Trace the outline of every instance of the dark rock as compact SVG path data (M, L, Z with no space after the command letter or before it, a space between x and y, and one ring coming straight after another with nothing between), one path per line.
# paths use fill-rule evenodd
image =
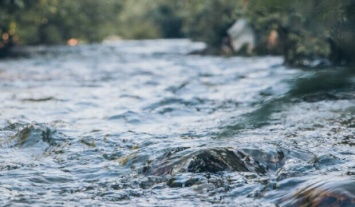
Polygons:
M182 173L186 172L199 173L216 173L222 171L250 172L254 172L260 174L265 174L267 171L265 167L251 157L240 150L235 150L227 148L209 148L205 149L201 149L195 150L191 149L187 149L180 151L171 151L153 161L151 165L146 169L145 173L149 175L162 175Z
M327 207L331 206L336 207L350 207L355 206L355 176L325 176L325 177L314 179L310 179L310 181L304 183L299 186L297 191L292 193L292 195L286 198L282 199L281 206L308 206Z

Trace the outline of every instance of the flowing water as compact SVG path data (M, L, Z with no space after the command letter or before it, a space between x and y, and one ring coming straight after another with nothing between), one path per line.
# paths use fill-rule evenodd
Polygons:
M188 54L205 46L201 43L195 43L185 40L156 40L152 41L127 41L69 47L64 46L28 48L30 56L0 60L0 206L235 206L355 206L355 70L347 68L308 70L284 67L280 57L217 57L193 55Z

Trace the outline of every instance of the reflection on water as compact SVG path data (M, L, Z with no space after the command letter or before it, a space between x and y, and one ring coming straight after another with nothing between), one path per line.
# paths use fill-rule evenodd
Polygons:
M0 66L1 109L0 114L0 193L1 203L11 205L88 205L189 206L273 206L277 204L285 206L307 205L312 206L350 206L354 204L354 190L345 183L352 183L355 172L354 159L355 127L355 83L354 70L340 68L312 71L285 68L278 57L248 58L235 57L231 58L186 55L192 51L201 49L205 45L184 40L157 40L153 41L132 41L70 47L27 48L33 53L28 57L2 60Z

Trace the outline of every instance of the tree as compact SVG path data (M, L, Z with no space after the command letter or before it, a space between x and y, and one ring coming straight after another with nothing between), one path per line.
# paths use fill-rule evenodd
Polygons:
M279 38L278 48L280 52L285 58L286 63L293 65L304 65L315 60L329 60L335 64L339 64L345 61L351 61L347 54L351 53L348 46L354 44L354 30L350 28L355 22L353 18L353 0L338 1L328 0L303 0L295 1L265 0L261 1L255 0L250 0L250 6L248 10L248 17L253 25L259 37L259 53L266 53L269 51L265 51L267 38L272 30L277 31Z
M0 16L1 20L0 25L1 30L3 47L10 48L14 43L25 44L60 44L64 43L70 38L76 38L88 42L94 42L99 41L115 31L112 25L117 24L117 15L121 9L121 2L113 0L98 1L94 0L78 0L74 1L68 0L34 0L30 1L20 0L4 0L0 2Z

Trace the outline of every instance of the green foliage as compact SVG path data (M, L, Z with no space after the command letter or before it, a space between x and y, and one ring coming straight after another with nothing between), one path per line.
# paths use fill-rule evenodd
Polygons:
M151 13L154 22L159 28L161 35L161 37L166 38L178 38L183 37L182 24L183 26L183 19L181 15L182 7L183 5L178 0L177 2L173 1L160 1L154 8Z
M174 38L185 37L200 41L205 41L211 48L219 48L226 34L227 29L234 23L238 16L241 16L242 4L242 0L211 0L181 1L157 0L153 1L137 0L125 0L123 8L120 14L120 27L117 33L124 38L135 39L158 38Z
M0 0L0 55L5 54L13 44L61 44L66 43L68 39L74 38L84 42L98 42L109 36L114 35L127 39L175 38L184 37L206 42L210 47L220 51L222 44L225 44L226 30L239 18L247 18L254 29L257 39L256 54L284 54L286 62L293 64L299 64L305 59L331 59L335 62L341 62L344 58L348 60L355 60L355 46L355 0L344 0L340 1L328 0L300 0L296 1L274 0L180 0L176 1L166 0L106 0L102 1L90 0ZM277 34L278 41L277 45L270 49L268 45L270 34ZM246 2L249 6L245 11Z
M123 5L123 9L119 15L119 27L117 30L117 34L122 37L128 39L141 39L164 38L178 38L183 36L181 28L183 22L181 15L181 3L178 1L157 0L153 1L139 0L125 0Z
M149 11L151 11L154 3L149 2L151 1L135 0L125 0L123 3L123 8L122 12L118 15L119 21L117 30L119 35L120 36L126 39L144 39L159 38L159 32L157 27L149 16Z
M15 35L16 31L16 24L14 20L14 15L15 11L24 7L26 2L18 0L2 0L4 1L0 1L0 57L4 56L8 54L9 50L14 44Z
M19 0L6 0L0 5L2 9L0 18L4 25L0 25L8 29L4 30L11 31L10 25L15 28L12 34L20 44L53 44L64 43L70 38L76 38L83 41L92 42L99 41L113 32L111 25L116 22L116 16L121 7L120 1L110 0L101 1L91 0L78 0L74 1L68 0L35 0L31 1Z
M66 0L59 1L57 0L39 0L33 8L17 16L18 28L19 28L18 35L21 43L28 44L55 44L62 43L71 38L76 38L84 41L91 42L99 41L111 33L108 22L112 23L114 19L111 14L120 9L120 5L113 1L79 0L74 1ZM30 33L27 31L33 31Z
M255 0L250 0L250 7L247 15L251 23L252 23L259 38L259 46L257 49L259 54L268 53L265 49L267 38L271 30L276 30L279 35L279 43L278 47L279 52L283 54L287 63L303 65L304 60L327 59L331 59L335 52L334 45L342 47L341 43L344 39L344 34L352 32L344 27L344 19L350 19L353 12L349 12L352 0L344 1L322 0L301 0L297 1L265 0L261 1ZM353 42L349 37L345 44ZM351 24L355 25L354 18ZM335 42L333 45L331 42ZM341 38L338 37L340 34Z
M193 39L203 41L207 43L210 47L214 47L218 48L222 44L223 38L227 36L226 31L242 13L242 0L206 0L204 1L186 1L184 8L182 12L184 20L183 30L187 36Z

